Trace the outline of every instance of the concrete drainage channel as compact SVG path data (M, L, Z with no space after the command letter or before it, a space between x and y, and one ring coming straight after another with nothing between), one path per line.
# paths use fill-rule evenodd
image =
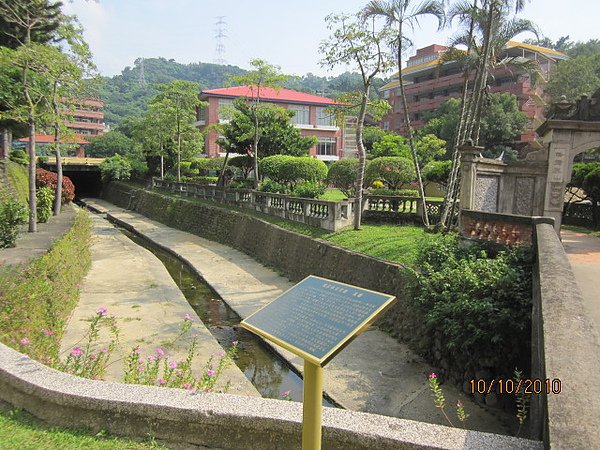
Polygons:
M288 392L292 400L302 402L303 379L290 364L274 352L262 339L243 329L238 325L241 319L197 273L193 268L167 250L149 241L132 230L127 229L104 215L88 208L91 212L96 212L109 221L123 234L136 244L152 252L163 264L189 303L205 325L222 347L229 347L232 341L239 341L239 356L234 362L264 398L281 398L283 392ZM340 407L328 397L324 396L323 405L329 407Z

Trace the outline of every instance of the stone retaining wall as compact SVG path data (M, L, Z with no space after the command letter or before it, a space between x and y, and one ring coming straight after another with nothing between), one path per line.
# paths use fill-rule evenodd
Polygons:
M279 449L300 449L302 404L280 400L219 394L198 394L178 389L123 384L84 379L53 370L5 346L0 343L0 400L25 409L38 418L57 426L84 427L96 432L104 430L114 434L143 438L150 436L173 443L191 444L211 448L244 450ZM375 415L331 408L323 408L323 448L332 450L443 449L519 449L542 450L542 444L538 442Z

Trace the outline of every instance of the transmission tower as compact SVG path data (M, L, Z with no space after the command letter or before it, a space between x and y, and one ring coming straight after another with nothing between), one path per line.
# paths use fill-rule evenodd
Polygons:
M139 69L138 80L139 85L143 87L147 84L145 76L144 65L144 58L139 57L141 58L136 59L135 63L139 65Z
M225 51L225 47L224 40L227 36L226 35L226 27L225 16L217 16L215 26L216 26L215 33L216 46L215 51L215 55L214 64L226 64L224 57Z

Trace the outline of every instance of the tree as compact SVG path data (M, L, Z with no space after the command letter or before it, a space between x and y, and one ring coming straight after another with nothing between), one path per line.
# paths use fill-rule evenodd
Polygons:
M368 153L374 158L388 156L395 156L410 157L410 148L405 137L392 133L386 133L378 142L374 142L372 146L372 151Z
M355 180L358 169L359 161L354 158L344 158L332 163L329 169L327 178L328 183L339 189L345 195L349 198L355 197L356 191L355 186L356 188Z
M309 149L317 144L317 138L313 137L302 136L300 132L290 121L294 111L268 104L260 105L255 111L248 102L243 99L235 99L233 107L224 112L228 122L219 125L219 132L222 137L218 141L219 146L225 150L227 154L232 153L246 154L250 156L253 152L255 125L257 123L260 136L258 150L261 157L282 154L297 156L303 156L308 154Z
M119 131L110 131L102 135L90 139L90 144L87 150L88 156L102 158L111 157L117 154L124 156L128 154L132 151L134 144L133 140L129 138Z
M582 95L591 95L600 85L600 52L594 55L582 55L566 61L561 61L554 70L546 87L546 91L551 97L551 101L559 101L564 94L567 101L575 102Z
M259 111L262 90L267 87L274 88L279 88L288 77L282 74L279 67L272 65L261 59L254 59L249 62L253 69L244 75L231 77L231 81L237 84L248 86L250 90L250 98L247 99L250 103L250 111L253 122L253 136L252 149L250 155L253 159L254 177L254 188L258 190L258 181L259 177L258 166L258 146L261 135L259 125ZM224 167L227 164L225 160Z
M527 116L519 110L517 99L514 94L506 93L493 93L489 95L486 107L482 112L480 138L479 144L491 150L490 157L495 157L494 148L510 146L514 141L515 137L521 133L527 124ZM447 152L451 154L453 144L457 139L456 132L461 113L461 99L449 99L430 115L425 118L425 124L421 132L431 134L443 139L446 143Z
M150 104L156 104L158 108L171 109L173 116L169 122L171 135L174 137L176 155L177 181L181 181L181 168L182 152L185 151L188 156L201 151L202 143L199 130L195 127L196 111L197 108L206 106L206 102L201 102L198 97L200 90L199 84L181 80L175 80L166 85L157 85L160 91Z
M344 115L345 111L358 108L356 132L356 139L359 163L355 183L355 206L354 229L359 230L361 225L363 202L363 189L366 159L366 153L363 141L363 131L365 118L369 107L378 116L382 116L384 111L390 106L385 102L374 102L370 100L370 91L374 79L380 72L385 73L387 66L384 54L382 50L382 44L390 37L387 28L377 29L374 22L370 23L362 18L359 14L352 16L342 14L340 15L329 15L326 19L329 29L334 31L328 40L321 43L320 51L324 56L321 64L327 67L332 68L340 64L352 64L359 68L362 79L362 89L342 97L344 106L338 109L338 115Z
M571 181L566 185L568 189L574 188L584 190L585 196L579 200L590 200L592 207L593 225L596 229L600 227L600 162L592 162L590 163L576 163L573 165Z
M62 2L59 1L53 2L46 0L0 0L0 46L14 49L18 47L32 42L41 43L48 43L56 38L55 33L58 29L61 23L61 12Z
M159 157L160 176L162 180L164 177L164 160L167 155L166 151L168 146L172 141L169 131L169 120L174 114L170 108L165 108L159 103L149 105L148 109L142 120L136 122L132 129L132 134L135 139L142 144L142 152L145 154L149 167L151 158Z
M382 157L372 160L368 165L366 174L369 184L377 180L381 181L386 185L388 189L395 190L400 189L402 185L413 181L415 177L415 169L411 159L402 157Z
M450 174L452 164L451 160L445 160L443 161L431 161L423 167L423 176L426 183L436 183L440 185L445 192L448 186L448 182Z

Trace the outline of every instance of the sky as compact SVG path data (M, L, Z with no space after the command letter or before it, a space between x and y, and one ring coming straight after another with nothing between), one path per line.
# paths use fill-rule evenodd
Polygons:
M101 74L108 76L118 74L127 66L131 66L138 57L148 58L161 56L181 63L200 62L215 62L216 58L218 16L224 16L223 58L227 64L248 68L250 59L261 58L280 67L285 74L302 75L310 72L322 76L333 76L353 68L341 66L331 71L320 66L319 43L330 35L323 18L332 13L354 13L367 4L366 0L315 0L292 1L257 0L253 1L233 0L206 1L201 0L65 0L64 12L77 15L85 30L85 37L94 55L94 60ZM531 0L519 15L535 22L544 35L554 40L568 34L572 41L586 41L590 39L600 39L597 20L600 15L600 0L571 0L565 3L554 0ZM420 25L410 35L415 47L407 51L407 56L414 54L415 49L434 43L446 44L457 28L437 31L437 20L428 18L421 21ZM520 38L525 39L532 36L524 33Z

